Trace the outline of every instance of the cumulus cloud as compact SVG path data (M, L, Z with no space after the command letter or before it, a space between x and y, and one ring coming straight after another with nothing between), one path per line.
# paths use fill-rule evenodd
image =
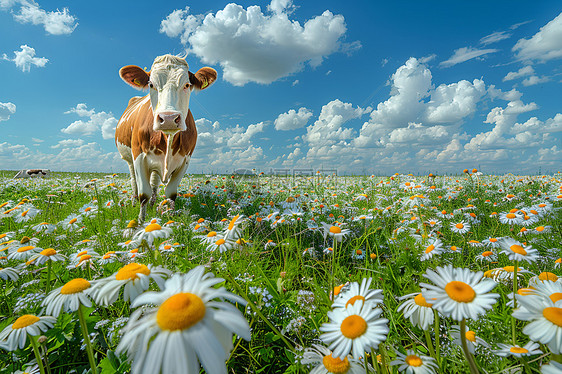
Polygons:
M112 113L100 112L96 113L94 109L87 110L87 105L83 103L79 103L76 107L69 110L64 114L76 114L81 117L85 118L85 120L79 120L75 121L65 128L61 129L61 132L72 135L78 135L91 136L101 131L103 139L110 139L114 138L117 121L113 116Z
M49 60L43 57L35 57L35 49L26 45L20 45L21 51L14 51L15 56L12 60L4 53L2 59L7 61L11 61L15 63L16 67L20 68L24 72L29 72L32 65L39 67L44 67Z
M241 86L249 82L267 84L300 71L307 64L313 67L319 66L326 57L338 51L348 51L361 47L359 42L348 44L342 42L347 30L344 17L327 11L306 21L303 25L289 17L294 8L290 0L274 0L268 7L269 13L264 13L259 6L250 6L246 9L238 4L231 3L215 14L211 13L205 16L188 14L189 9L175 10L162 21L160 31L171 37L179 37L190 53L195 53L205 64L220 64L223 70L224 79L234 85Z
M16 112L16 105L10 102L4 103L0 102L0 122L3 121L7 121L10 117L12 115Z
M70 14L68 8L63 8L63 10L50 11L46 11L39 6L39 4L32 0L2 0L0 3L0 9L6 10L11 10L12 15L16 21L23 24L30 23L34 25L41 25L49 35L64 35L71 34L78 25L76 17ZM18 7L16 11L10 9Z
M562 13L555 18L540 29L535 35L528 39L520 39L512 49L515 54L516 58L520 60L545 62L550 60L562 58Z
M313 116L313 112L305 107L301 107L298 111L292 109L285 113L280 114L277 118L274 123L276 130L285 131L293 130L305 127L309 119Z
M532 66L528 65L523 67L516 72L509 72L503 79L503 81L508 81L521 78L521 77L525 77L534 74L534 70Z
M479 49L471 47L461 47L463 48L456 49L453 54L448 60L442 61L439 65L443 67L450 67L460 63L466 62L466 61L483 56L487 54L493 53L499 51L496 49Z

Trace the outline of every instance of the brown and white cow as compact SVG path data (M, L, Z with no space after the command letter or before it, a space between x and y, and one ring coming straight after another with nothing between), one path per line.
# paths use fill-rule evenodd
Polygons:
M116 144L122 159L128 162L134 196L138 198L141 204L139 222L144 221L149 197L151 204L155 203L157 190L161 180L165 185L165 195L173 207L180 181L186 171L197 141L197 129L189 105L190 95L193 90L201 90L210 86L217 79L217 72L209 67L203 67L193 75L185 59L170 55L156 57L149 73L137 66L129 65L120 69L120 76L127 83L137 89L149 88L149 95L142 97L133 97L118 123L115 136Z

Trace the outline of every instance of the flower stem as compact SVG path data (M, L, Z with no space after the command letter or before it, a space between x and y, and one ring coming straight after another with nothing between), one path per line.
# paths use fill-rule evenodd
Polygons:
M89 363L92 370L92 374L97 374L97 366L94 358L92 345L89 338L89 335L85 319L85 314L86 310L84 308L82 304L79 305L78 314L79 318L82 332L86 346L86 350L88 355Z
M51 273L52 261L50 258L47 262L47 269L46 288L46 293L47 295L50 291L50 283Z
M431 337L428 330L424 330L424 334L426 339L427 346L430 354L433 358L436 358L432 342Z
M518 269L518 260L516 260L515 263L513 274L513 309L515 310L517 306L516 303L516 296L518 289L517 273ZM515 327L516 322L514 317L512 315L511 320L512 330L512 334L513 346L517 345L516 334L516 325Z
M438 312L434 309L434 322L435 344L435 357L439 366L441 367L440 346L440 320Z
M479 371L472 355L468 349L468 347L466 337L466 320L463 318L460 324L460 331L462 347L464 353L467 359L469 366L471 374L479 374Z
M377 356L377 355L374 349L372 347L371 350L371 360L376 371L376 373L382 373L380 367L378 363Z
M39 351L38 344L35 337L28 334L28 336L31 342L35 356L37 363L39 367L40 371L41 374L45 374L45 370L41 356Z

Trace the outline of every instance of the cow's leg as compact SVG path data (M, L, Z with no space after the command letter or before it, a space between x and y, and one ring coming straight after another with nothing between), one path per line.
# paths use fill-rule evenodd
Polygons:
M153 206L157 198L157 191L159 186L161 182L161 178L159 174L156 172L152 172L150 179L150 183L152 192L150 200L150 205Z
M135 203L138 198L138 190L136 178L135 174L134 163L130 162L127 161L129 168L131 180L131 185L133 193L133 204L135 204Z
M146 155L142 153L134 160L134 171L135 173L138 191L138 197L140 204L140 210L138 218L139 223L144 222L146 214L146 206L149 200L149 197L151 193L150 179L150 172L148 167L148 163L146 159Z
M189 158L186 158L183 164L177 169L173 172L166 186L165 191L165 195L168 200L170 204L170 209L173 211L175 207L175 200L177 197L177 190L180 183L188 167L189 163Z

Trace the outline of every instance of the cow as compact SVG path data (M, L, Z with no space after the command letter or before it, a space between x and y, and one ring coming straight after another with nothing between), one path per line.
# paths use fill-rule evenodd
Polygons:
M154 204L158 187L162 181L165 185L165 196L173 210L179 184L186 171L197 141L197 131L193 116L189 108L190 94L195 90L199 91L208 88L217 78L217 73L213 68L203 67L195 73L190 72L188 64L184 58L167 54L156 58L148 72L138 66L130 65L122 67L119 72L120 77L128 84L138 90L149 89L148 96L131 98L116 127L115 142L122 159L128 163L134 198L140 202L139 222L144 222L147 203Z
M18 172L14 177L14 179L19 178L35 178L40 177L49 178L50 176L50 170L46 169L23 169Z

